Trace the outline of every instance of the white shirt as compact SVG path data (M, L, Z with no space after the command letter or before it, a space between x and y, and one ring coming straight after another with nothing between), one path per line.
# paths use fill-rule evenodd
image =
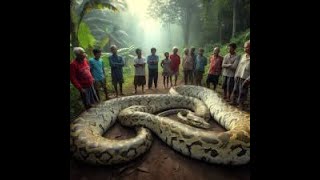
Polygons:
M137 66L139 67L135 67L135 75L138 76L145 76L145 66ZM142 57L139 59L137 56L134 60L134 64L144 64L146 63L146 59Z
M223 60L222 67L223 68L222 75L225 76L230 77L234 77L235 73L236 70L240 59L240 56L236 54L232 55L229 53L226 55L225 56Z
M250 56L249 54L247 58L247 54L243 54L245 55L242 55L241 59L238 65L238 67L235 74L235 77L238 77L242 79L246 79L250 80Z

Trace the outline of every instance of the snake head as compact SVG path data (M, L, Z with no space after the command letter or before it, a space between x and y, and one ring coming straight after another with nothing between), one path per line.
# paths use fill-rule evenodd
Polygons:
M180 111L178 114L178 118L184 121L188 124L195 127L199 128L203 128L206 129L210 128L210 124L207 122L206 122L204 118L198 116L194 113L190 111L186 112L187 111Z

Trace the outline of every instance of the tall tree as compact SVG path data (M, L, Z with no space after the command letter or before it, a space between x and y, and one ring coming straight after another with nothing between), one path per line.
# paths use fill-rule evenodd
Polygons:
M193 17L194 11L197 11L201 5L201 2L198 0L156 0L151 3L150 4L149 11L149 15L154 18L156 19L160 19L164 24L168 23L181 25L183 32L184 41L185 47L189 45L190 30L191 26L190 28L191 21Z

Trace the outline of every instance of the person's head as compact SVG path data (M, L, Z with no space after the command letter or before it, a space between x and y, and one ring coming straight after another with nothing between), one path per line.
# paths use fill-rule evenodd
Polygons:
M191 47L190 52L192 54L194 54L196 49L195 47Z
M189 51L189 49L187 48L184 49L184 54L187 55L188 55Z
M83 60L86 56L84 49L80 47L75 47L73 50L74 53L76 57L76 59L81 60Z
M116 45L112 45L110 48L110 49L112 53L113 54L117 54L117 46Z
M156 48L151 48L151 54L154 55L155 55L156 51Z
M213 54L216 56L218 56L220 52L220 48L219 47L215 47L213 50Z
M244 45L244 49L245 53L250 54L250 40L249 40L247 41L246 41Z
M166 58L167 60L169 56L169 52L165 52L164 55Z
M230 54L234 54L237 47L235 43L230 43L228 46L228 50Z
M173 47L173 53L176 54L177 54L178 50L178 48L177 47Z
M142 52L140 48L137 48L136 51L135 51L138 57L141 57Z
M95 48L94 50L93 48L93 53L95 58L98 59L101 57L101 50L97 48Z
M201 55L202 56L204 52L204 49L203 48L199 48L199 55Z

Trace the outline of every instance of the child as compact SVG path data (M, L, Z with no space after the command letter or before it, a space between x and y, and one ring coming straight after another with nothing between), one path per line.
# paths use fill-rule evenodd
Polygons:
M172 85L172 80L170 68L170 64L171 62L169 58L169 52L165 52L164 55L165 55L165 59L163 61L162 59L161 66L163 69L163 74L162 72L163 78L163 80L164 88L169 88L169 79L170 77L170 82ZM167 87L166 84L166 78L167 80Z
M177 53L178 53L178 49L177 47L173 47L173 54L170 55L169 58L171 62L170 67L171 65L171 70L172 74L170 74L175 76L175 84L173 85L177 86L177 81L179 74L180 57ZM172 82L171 85L172 87Z
M94 49L93 51L94 57L89 60L91 74L93 75L94 79L94 86L98 97L101 101L101 98L99 92L99 88L102 87L104 91L105 95L105 99L107 100L109 99L106 84L106 73L105 73L103 60L99 57L101 57L101 50L99 49Z
M203 48L199 48L199 53L197 57L196 58L196 81L195 79L196 85L202 86L201 82L203 77L205 67L207 64L207 58L203 56L204 50Z
M136 51L137 57L134 59L135 73L134 81L135 91L134 93L137 94L137 86L142 86L142 93L144 93L144 85L146 84L145 71L145 66L146 62L145 58L143 58L141 53L141 49L137 48Z

